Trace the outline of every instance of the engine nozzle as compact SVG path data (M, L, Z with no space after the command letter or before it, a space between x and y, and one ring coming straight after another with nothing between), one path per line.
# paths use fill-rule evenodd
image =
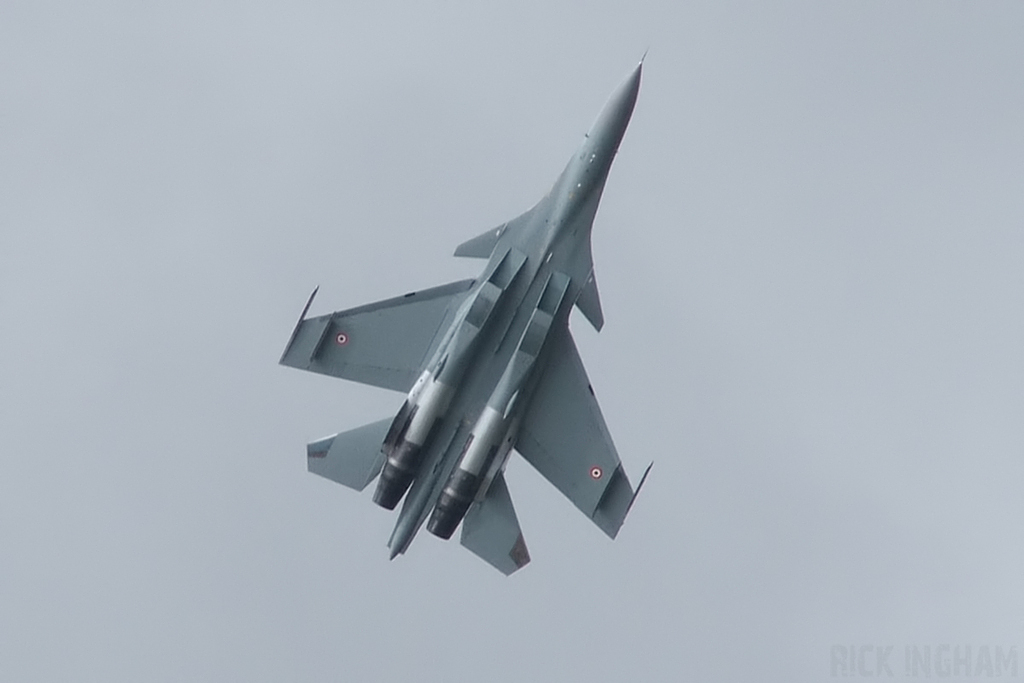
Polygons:
M480 486L480 476L473 474L462 469L456 469L442 493L432 513L427 526L429 532L443 539L449 539L465 516Z
M388 510L393 510L409 488L415 476L421 447L408 441L403 441L389 455L378 480L373 499L374 503Z

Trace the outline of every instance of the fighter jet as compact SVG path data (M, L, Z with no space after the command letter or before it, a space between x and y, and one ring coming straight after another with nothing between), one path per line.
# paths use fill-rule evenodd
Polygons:
M480 276L317 317L306 317L317 290L310 296L282 356L280 364L406 393L398 415L308 444L308 470L361 492L377 477L373 502L391 511L405 498L388 544L392 559L406 550L426 519L429 532L448 540L461 523L461 544L508 576L531 561L503 473L514 449L612 539L616 536L650 469L649 465L634 492L621 463L567 324L573 306L599 331L604 321L591 253L592 226L609 170L634 108L641 79L642 61L615 91L548 194L527 212L456 247L455 256L488 260Z

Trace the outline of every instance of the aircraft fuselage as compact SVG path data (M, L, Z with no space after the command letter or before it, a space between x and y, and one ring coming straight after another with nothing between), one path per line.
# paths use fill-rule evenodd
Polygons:
M592 288L596 298L590 244L591 228L609 170L633 110L639 86L640 65L613 95L548 194L525 216L519 230L495 229L497 238L490 257L389 430L383 449L387 458L373 500L390 509L406 498L389 543L392 558L405 551L429 514L429 531L448 539L472 502L484 493L493 477L504 467L523 414L548 360L546 343L550 331L565 325L572 307Z

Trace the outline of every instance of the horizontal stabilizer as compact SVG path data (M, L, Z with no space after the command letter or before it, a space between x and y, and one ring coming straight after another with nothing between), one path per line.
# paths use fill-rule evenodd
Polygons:
M385 436L392 422L392 417L313 442L307 445L308 470L314 473L358 491L363 490L380 472L384 462L384 456L381 449Z
M494 478L484 498L470 508L462 523L461 544L506 575L510 575L527 564L530 558L503 475L500 471Z

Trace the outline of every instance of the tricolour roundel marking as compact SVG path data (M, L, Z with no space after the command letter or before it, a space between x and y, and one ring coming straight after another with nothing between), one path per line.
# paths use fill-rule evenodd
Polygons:
M603 472L602 468L598 466L593 466L590 471L590 476L595 480L599 480L603 476Z
M339 332L336 337L336 343L340 346L346 345L348 343L349 339L348 335L343 332Z

